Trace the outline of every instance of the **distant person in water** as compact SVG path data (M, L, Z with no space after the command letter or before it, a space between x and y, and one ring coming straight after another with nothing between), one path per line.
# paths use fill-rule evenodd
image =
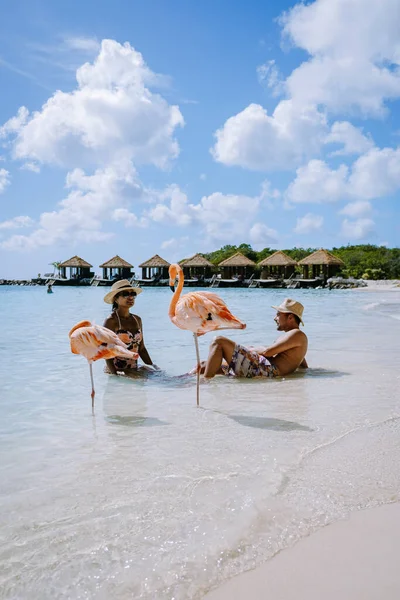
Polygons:
M136 298L143 290L139 287L133 287L128 280L124 279L114 283L111 288L111 291L105 295L104 301L113 307L111 315L105 321L103 325L118 335L118 337L126 344L127 349L138 354L145 364L151 366L156 370L159 368L154 364L144 343L143 328L141 318L137 315L130 313L130 309L134 306ZM117 357L113 359L106 360L106 367L105 371L111 374L123 373L129 375L138 371L138 367L137 360L123 357Z
M258 348L247 347L237 344L232 340L222 336L216 337L210 346L208 359L202 366L201 370L205 378L211 378L218 374L233 375L239 377L251 378L256 377L275 377L288 375L298 368L307 368L306 354L308 345L307 337L304 332L300 330L300 324L304 325L302 318L304 308L302 304L288 298L283 301L281 305L271 307L277 310L274 320L278 330L284 332L271 346Z
M50 284L48 284L47 289L47 293L53 293L52 285Z

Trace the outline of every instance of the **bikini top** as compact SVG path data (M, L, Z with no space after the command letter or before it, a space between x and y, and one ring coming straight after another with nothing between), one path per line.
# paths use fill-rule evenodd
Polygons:
M117 316L119 327L116 333L120 340L124 342L128 350L138 353L140 343L142 342L143 336L137 320L133 314L132 316L135 320L138 327L138 331L134 334L127 330L122 328L120 318L118 312L114 310L114 314ZM121 370L128 368L137 368L137 360L132 358L133 359L128 359L124 357L115 357L114 362L115 366Z

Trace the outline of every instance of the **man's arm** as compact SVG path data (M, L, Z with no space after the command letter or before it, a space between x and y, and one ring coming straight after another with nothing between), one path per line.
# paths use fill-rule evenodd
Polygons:
M301 337L301 333L298 329L294 329L286 335L285 339L277 341L267 348L261 353L264 357L268 358L276 356L276 355L296 347L300 346L302 342Z
M304 358L299 366L299 368L302 368L306 369L308 368L308 364L306 360L306 358Z

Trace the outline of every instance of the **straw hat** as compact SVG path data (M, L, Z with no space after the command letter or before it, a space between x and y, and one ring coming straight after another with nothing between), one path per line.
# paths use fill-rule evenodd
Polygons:
M138 296L143 290L139 287L133 287L127 279L123 279L116 282L111 286L111 291L107 293L104 297L104 302L109 304L113 304L115 296L119 293L123 291L128 291L126 290L134 291Z
M304 309L304 306L300 303L296 301L289 298L286 298L281 305L277 306L271 306L279 312L284 313L291 313L295 315L299 318L302 325L304 326L304 321L303 323L302 317Z

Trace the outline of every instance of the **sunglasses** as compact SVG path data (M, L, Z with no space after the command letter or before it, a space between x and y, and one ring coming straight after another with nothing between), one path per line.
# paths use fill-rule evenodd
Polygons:
M119 296L126 297L133 296L131 297L136 297L137 293L134 291L124 291L119 294Z

